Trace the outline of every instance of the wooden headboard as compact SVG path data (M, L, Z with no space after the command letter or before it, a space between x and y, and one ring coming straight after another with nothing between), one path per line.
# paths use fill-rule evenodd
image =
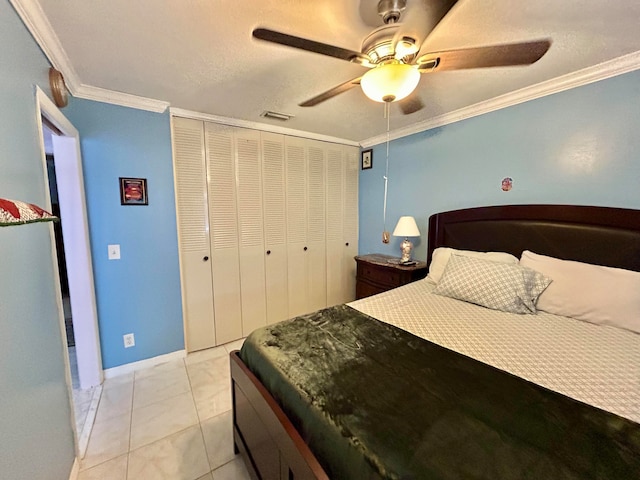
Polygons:
M501 251L511 253L519 258L523 250L528 250L541 254L564 259L640 271L640 210L603 207L563 205L507 205L464 209L434 214L429 218L428 261L430 263L433 250L439 246L480 251Z

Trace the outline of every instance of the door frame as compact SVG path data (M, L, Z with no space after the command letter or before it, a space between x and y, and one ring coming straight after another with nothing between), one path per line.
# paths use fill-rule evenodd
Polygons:
M49 192L49 178L47 169L42 120L43 116L64 134L54 139L54 152L63 153L55 159L57 172L60 164L64 171L62 176L57 174L58 179L63 178L65 185L58 193L67 198L64 206L61 200L61 217L71 295L71 307L74 317L74 334L76 334L76 349L80 387L84 389L100 385L104 379L101 356L92 260L86 205L79 132L39 87L36 87L36 119L39 136L44 177L44 191ZM62 301L62 293L59 275L55 238L52 227L50 233L54 279L59 322L61 333L66 375L72 413L71 419L76 437L76 447L80 450L79 440L80 432L76 432L73 408L72 384ZM48 193L45 197L45 208L51 211L51 199Z

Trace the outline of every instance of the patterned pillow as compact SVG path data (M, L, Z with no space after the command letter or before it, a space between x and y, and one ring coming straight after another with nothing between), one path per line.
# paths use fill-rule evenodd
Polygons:
M442 275L451 256L454 254L502 263L519 264L518 258L506 252L481 252L465 250L459 250L447 247L438 247L433 251L432 258L429 268L428 278L434 282L438 283Z
M452 254L434 293L462 300L493 309L513 313L529 314L536 313L536 300L551 282L551 279L531 269L517 265L501 263Z
M48 212L35 205L19 201L0 199L0 226L6 226L45 221L53 221L58 219Z

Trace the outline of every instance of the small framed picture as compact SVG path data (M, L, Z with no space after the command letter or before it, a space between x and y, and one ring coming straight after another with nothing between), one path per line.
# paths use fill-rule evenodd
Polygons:
M120 191L121 205L148 205L147 179L141 178L125 178L119 177L120 185Z
M368 169L372 169L373 155L372 149L369 149L367 150L362 151L361 162L361 166L362 170Z

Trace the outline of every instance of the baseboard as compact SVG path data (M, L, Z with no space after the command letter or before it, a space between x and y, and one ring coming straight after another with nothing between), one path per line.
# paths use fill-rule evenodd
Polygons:
M95 386L90 406L81 432L77 432L78 438L78 454L80 459L84 459L88 445L89 439L95 419L102 391L102 385Z
M149 368L160 364L175 360L186 358L186 350L180 350L174 352L139 361L107 369L104 370L104 378L107 379L133 372L137 370Z
M80 463L77 457L76 457L72 466L71 472L70 473L69 480L77 480L79 473L80 467Z

